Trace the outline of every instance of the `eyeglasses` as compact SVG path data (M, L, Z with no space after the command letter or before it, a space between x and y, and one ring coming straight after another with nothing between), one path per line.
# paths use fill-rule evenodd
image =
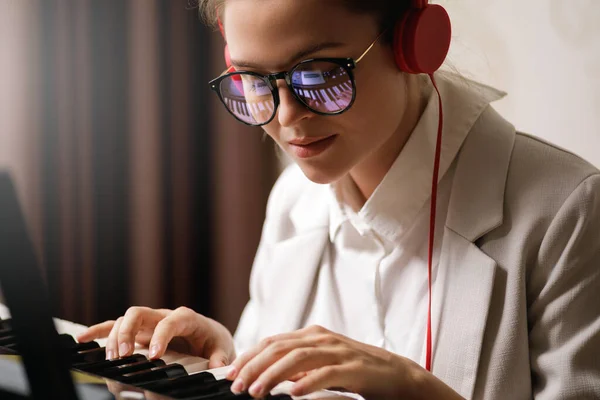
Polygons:
M264 75L249 71L224 72L222 75L210 81L209 84L229 112L238 120L248 125L259 126L267 124L273 120L280 102L276 81L280 79L284 79L289 89L298 102L314 113L321 115L339 115L351 108L356 96L356 85L352 71L371 49L382 35L380 34L369 46L358 59L346 58L316 58L303 61L294 66L290 71L285 71Z

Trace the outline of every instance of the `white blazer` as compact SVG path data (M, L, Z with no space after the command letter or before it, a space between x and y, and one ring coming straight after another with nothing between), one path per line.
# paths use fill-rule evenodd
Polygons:
M519 133L484 101L470 101L473 106L460 111L471 118L468 134L453 164L450 199L443 237L438 279L433 294L433 373L467 399L600 399L600 174L597 169L574 155L532 137ZM250 284L251 298L244 311L234 339L239 350L247 349L264 337L300 328L324 249L328 241L328 187L310 182L295 165L283 173L271 193L261 240L253 267ZM444 81L444 101L451 110L453 100L461 101L460 96L485 97L485 91L460 88Z

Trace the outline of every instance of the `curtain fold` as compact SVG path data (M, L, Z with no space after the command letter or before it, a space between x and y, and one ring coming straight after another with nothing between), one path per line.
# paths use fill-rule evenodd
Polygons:
M208 80L222 71L222 38L204 27L187 0L24 0L7 2L0 17L0 56L10 62L0 64L0 117L0 168L9 168L14 175L57 316L86 324L120 316L131 305L173 308L184 305L224 322L233 330L248 296L248 275L259 238L268 192L275 177L275 156L272 144L263 141L261 131L238 124L228 115L208 88Z

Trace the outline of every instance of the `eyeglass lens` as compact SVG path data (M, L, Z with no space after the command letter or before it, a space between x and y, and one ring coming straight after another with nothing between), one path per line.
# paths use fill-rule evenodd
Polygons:
M291 85L297 98L312 111L323 114L337 114L347 109L352 102L354 88L352 80L347 70L343 67L333 62L318 60L300 64L291 72ZM261 125L271 120L275 112L275 100L267 82L261 77L250 74L235 74L223 79L220 84L221 95L226 106L231 113L243 122L253 125Z

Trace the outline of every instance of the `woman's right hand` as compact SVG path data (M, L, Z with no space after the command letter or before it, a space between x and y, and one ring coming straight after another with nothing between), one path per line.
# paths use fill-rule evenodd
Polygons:
M229 365L235 358L235 353L232 336L226 328L216 321L199 314L186 307L180 307L175 310L161 309L153 309L145 307L130 307L123 316L114 321L107 321L92 326L76 337L79 342L87 342L95 339L107 337L106 348L107 359L112 359L133 354L136 342L149 348L149 357L153 359L160 358L168 347L176 351L209 359L209 368L215 368Z

